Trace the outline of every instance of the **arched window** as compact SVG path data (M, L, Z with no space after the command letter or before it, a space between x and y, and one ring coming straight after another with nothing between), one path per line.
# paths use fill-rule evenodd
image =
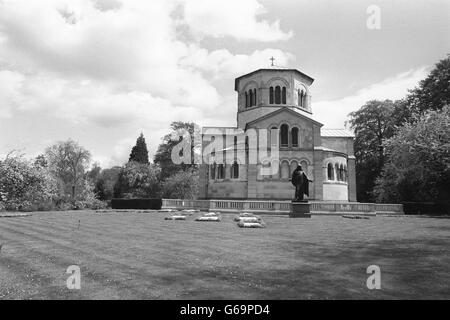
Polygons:
M291 177L293 171L297 168L298 164L299 163L295 160L293 160L290 164L289 178L290 177Z
M327 170L327 176L328 180L334 180L334 174L333 165L330 163L328 163Z
M344 178L344 168L342 163L339 168L339 180L341 181L345 181Z
M289 170L289 168L290 170L288 161L285 160L281 162L281 168L280 172L281 176L281 179L289 179L290 174Z
M270 142L271 146L277 146L278 144L278 128L276 127L272 127L270 131Z
M281 90L280 86L276 86L275 89L275 104L281 104Z
M336 162L335 167L335 180L339 181L339 166Z
M223 164L219 164L217 170L218 168L217 173L217 179L224 179L225 173L224 166Z
M298 140L299 129L297 127L293 127L291 131L291 135L292 147L297 147L299 146L298 142L299 138Z
M247 92L245 92L245 107L247 108L249 105L249 98Z
M250 106L253 106L254 102L253 90L251 90L249 91L250 101Z
M274 88L272 87L270 87L270 96L269 100L270 104L274 104Z
M252 105L256 106L257 104L257 91L258 90L254 89L254 94L253 92L254 100L254 104Z
M235 161L234 161L231 167L231 175L230 175L232 179L238 179L239 177L239 166L237 162Z
M282 90L282 104L286 104L286 87L283 87Z
M210 172L210 177L213 181L216 177L216 168L217 164L215 162L211 165Z
M304 97L305 93L303 89L299 89L298 92L298 106L303 107L304 105Z
M303 160L303 162L302 160L300 164L302 167L302 169L307 175L308 171L308 165L307 161Z
M287 124L283 124L282 126L281 124L280 134L280 138L281 146L283 147L287 147L288 145L288 135L289 129Z

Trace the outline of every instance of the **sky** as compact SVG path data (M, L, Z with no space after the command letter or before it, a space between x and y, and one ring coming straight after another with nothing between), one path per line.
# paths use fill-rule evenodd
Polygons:
M51 144L71 138L89 150L94 160L104 167L125 164L139 134L144 133L152 157L172 121L190 121L209 126L236 126L237 94L234 90L234 79L241 75L270 65L270 57L274 56L276 65L297 69L316 79L311 88L313 115L328 128L342 128L349 114L371 99L401 99L423 79L436 63L450 54L450 1L442 0L340 1L304 0L46 0L0 0L0 157L15 149L33 158ZM378 28L368 28L368 20L374 22L373 5L379 9Z

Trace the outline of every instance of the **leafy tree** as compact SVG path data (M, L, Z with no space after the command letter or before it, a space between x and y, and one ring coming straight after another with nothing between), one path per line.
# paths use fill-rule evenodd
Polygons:
M34 163L35 166L39 166L43 168L47 168L48 167L48 163L46 159L45 160L45 155L41 154L36 157Z
M386 141L386 148L388 156L382 175L377 181L374 193L378 201L383 202L416 201L432 201L449 203L450 195L450 107L446 106L439 110L432 110L421 116L417 115L412 123L408 123L401 127L393 137Z
M45 156L51 173L60 181L60 192L63 197L70 196L72 202L76 201L78 194L83 194L85 185L86 176L85 174L89 165L91 156L89 151L85 149L76 142L70 139L66 141L59 142L47 148L45 152Z
M409 107L418 113L422 113L431 110L440 110L445 106L450 104L450 54L446 58L438 62L435 67L426 78L420 82L418 87L412 90L406 99Z
M180 171L171 176L165 180L162 186L162 197L172 199L194 199L198 196L199 178L198 173L194 170L189 170L185 171Z
M154 158L154 163L158 165L161 169L161 177L163 180L180 171L197 170L197 167L194 163L194 156L196 149L195 141L194 137L196 133L196 125L191 122L176 121L170 124L171 132L163 137L163 142L159 146ZM191 151L191 161L187 164L175 164L172 160L172 148L181 141L180 137L188 131L191 139L190 143Z
M160 170L156 165L145 164L132 161L126 164L119 173L118 179L114 187L114 197L119 198L145 198L158 197L160 189L159 178Z
M145 139L143 135L143 133L141 133L139 137L137 139L136 144L132 149L129 159L129 162L133 161L139 163L145 164L149 164L149 162L148 151Z
M446 105L450 105L450 54L446 58L438 62L428 76L424 80L420 81L418 86L409 92L409 94L396 107L393 117L396 124L400 126L408 122L414 121L420 118L416 116L422 114L430 110L440 110Z
M384 163L385 157L383 142L394 134L394 124L392 117L396 104L390 100L378 101L380 100L370 100L358 110L349 114L350 118L349 123L355 134L354 150L356 159L356 172L357 194L358 201L364 201L362 202L372 201L372 192L375 181L380 173Z
M101 168L98 163L94 163L94 164L91 169L87 172L86 177L94 184L97 182L100 177L102 169Z
M51 203L54 198L57 197L57 182L46 167L28 160L24 159L22 155L13 154L9 154L5 159L0 161L0 209L15 210L34 210L44 208L46 204Z
M119 177L120 171L121 173L122 168L118 166L114 166L114 167L102 170L98 178L95 183L95 187L94 191L98 199L103 200L112 200L114 193L114 187Z

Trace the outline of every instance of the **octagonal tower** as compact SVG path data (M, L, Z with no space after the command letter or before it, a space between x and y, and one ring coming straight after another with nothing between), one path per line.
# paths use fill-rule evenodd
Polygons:
M259 69L253 72L246 74L235 79L235 90L238 94L238 104L237 123L239 128L245 128L246 124L254 120L283 107L291 108L306 115L312 115L310 87L314 79L303 73L295 69L288 69L277 67L263 69Z

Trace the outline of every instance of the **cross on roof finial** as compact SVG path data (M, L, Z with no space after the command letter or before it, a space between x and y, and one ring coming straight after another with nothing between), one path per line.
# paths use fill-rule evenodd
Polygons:
M271 66L274 66L274 62L275 58L273 56L270 58L271 62Z

